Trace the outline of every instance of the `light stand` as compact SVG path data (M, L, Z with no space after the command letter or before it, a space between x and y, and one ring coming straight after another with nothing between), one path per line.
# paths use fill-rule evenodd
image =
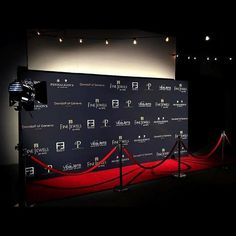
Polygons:
M19 126L18 134L19 142L16 148L18 151L18 171L19 179L18 177L19 189L19 207L22 208L26 207L27 206L26 199L26 181L25 170L25 166L26 162L24 153L23 152L23 147L22 132L22 128L21 117L22 105L20 100L17 108L18 114L18 128Z
M186 177L186 174L185 173L181 173L181 160L180 162L181 154L181 142L182 144L181 136L178 136L178 173L174 174L173 176L177 178L182 178Z
M38 82L36 84L29 80L23 80L26 74L27 68L23 67L18 67L17 76L17 80L9 84L8 90L9 94L9 106L13 106L16 111L18 111L18 136L19 142L16 147L18 151L18 194L19 192L18 201L18 206L22 208L27 207L26 196L26 176L25 172L26 162L26 156L24 153L23 148L22 125L22 118L21 113L23 107L26 111L30 111L34 110L34 102L37 101L46 104L47 102L46 81Z
M123 178L122 174L123 176L122 171L123 167L122 160L123 150L122 139L119 139L118 149L119 151L119 173L120 185L115 187L114 190L116 192L123 192L128 190L128 188L123 186Z

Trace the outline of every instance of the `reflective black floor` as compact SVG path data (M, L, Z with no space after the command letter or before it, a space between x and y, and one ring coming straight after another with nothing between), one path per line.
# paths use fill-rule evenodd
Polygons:
M169 209L178 208L183 209L216 208L214 207L225 209L236 209L236 166L219 167L187 174L186 178L181 179L177 179L172 176L165 177L161 179L157 180L130 186L128 191L119 193L109 190L76 197L41 203L33 206L35 208L46 208L50 207L65 208L70 208L75 207L84 208L107 207L105 208L122 207L150 207L160 209ZM17 193L17 166L9 166L5 167L1 167L1 184L2 188L1 195L1 207L5 208L7 207L12 208L18 202Z

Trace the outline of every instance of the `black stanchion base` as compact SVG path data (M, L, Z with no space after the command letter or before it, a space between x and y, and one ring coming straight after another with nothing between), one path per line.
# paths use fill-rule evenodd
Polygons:
M17 203L12 206L15 208L32 208L36 206L35 204L26 204L28 203L22 204Z
M129 187L126 187L118 186L114 188L113 191L116 192L124 192L130 189L127 188Z
M184 173L177 173L173 175L173 177L178 178L185 178L187 175Z

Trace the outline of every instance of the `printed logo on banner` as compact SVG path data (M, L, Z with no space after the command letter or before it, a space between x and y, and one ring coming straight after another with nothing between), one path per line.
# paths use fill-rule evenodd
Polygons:
M74 142L74 148L71 150L80 150L85 148L81 146L82 142L83 141L78 140Z
M187 153L187 149L186 151L185 149L182 145L180 153L182 156L182 154L186 154ZM178 155L178 150L175 150L174 153L177 157Z
M159 80L155 81L149 78L127 78L111 77L111 79L98 76L89 75L84 78L82 74L66 75L55 73L53 81L48 77L48 85L51 90L50 101L48 105L40 104L34 105L38 110L45 111L50 111L39 115L35 114L36 121L31 121L25 111L23 115L23 130L26 144L32 142L32 146L26 147L29 148L28 153L32 153L36 152L40 153L42 159L47 152L53 151L59 155L67 154L66 152L72 152L73 156L67 155L67 160L61 163L61 168L65 171L75 170L78 168L72 159L74 154L84 152L82 167L86 169L87 162L95 162L102 159L106 152L100 154L95 152L100 147L106 149L110 146L115 147L119 142L118 136L113 129L114 127L116 132L121 127L120 133L123 137L123 145L139 145L143 147L141 151L136 150L134 157L140 157L142 161L148 161L155 157L157 152L162 153L161 147L165 148L169 150L169 142L172 142L177 137L180 130L182 131L183 139L187 137L185 132L187 132L187 114L181 114L181 106L184 110L188 105L187 90L187 83L179 81L171 81ZM51 147L48 143L36 140L38 129L52 132L54 129L67 137L58 137L52 143L56 147ZM89 140L89 135L83 137L79 134L84 130L93 134ZM169 125L173 125L181 126L170 133ZM97 119L95 115L89 114L93 111L102 112ZM47 174L45 170L39 168L39 174ZM83 120L79 117L81 108L83 108ZM106 94L113 93L107 101L104 95ZM153 127L153 135L147 130L142 130ZM49 162L53 167L57 166L55 158L54 162ZM68 111L70 116L62 118L66 113L62 111ZM88 155L90 150L94 150L94 154ZM71 141L69 133L75 136ZM67 89L59 90L57 88L63 88L64 84ZM58 116L59 112L62 115L60 121ZM115 158L118 152L111 158L120 161ZM157 109L157 112L153 113L152 109ZM47 120L49 115L52 120ZM153 96L144 97L149 94ZM115 162L112 166L117 166ZM53 177L49 173L48 177ZM94 160L95 156L99 159ZM74 85L71 88L69 84ZM104 116L101 116L104 110ZM34 170L38 172L38 168ZM93 163L87 165L93 165Z
M96 156L96 158L95 156L93 161L88 161L87 164L88 169L89 168L94 166L98 164L100 160L99 161L99 157ZM106 165L106 161L102 162L98 167L99 168L107 166Z
M35 174L34 167L26 167L25 169L25 173L26 177L33 177Z
M94 129L95 127L95 120L93 119L89 120L87 120L87 128L90 129Z
M181 139L186 140L184 139L188 139L188 134L184 133L183 129L182 131L181 129L180 132L176 134L175 135L176 140L177 139L179 135L181 138Z
M68 79L56 79L56 82L52 83L50 83L50 87L54 87L59 89L63 89L72 88L74 87L74 84L73 83L69 83Z
M152 123L160 125L167 124L168 122L167 118L166 120L165 117L157 117L157 120L153 120L155 121Z
M118 154L114 159L112 159L111 163L119 163L120 159L119 161L120 158ZM126 158L124 154L122 154L122 163L123 163L129 160L129 159L127 156Z
M186 117L175 117L170 119L173 121L175 121L179 122L183 121L187 121L189 119Z
M54 124L34 124L30 125L22 125L22 129L27 129L40 130L45 129L54 128Z
M70 119L67 124L61 124L59 125L60 129L61 130L76 131L80 131L82 127L82 124L76 123L76 125L72 119Z
M97 97L94 102L88 102L88 108L92 108L100 110L105 110L107 108L107 104L105 103L100 102L100 101Z
M161 139L162 140L167 138L171 138L173 136L170 134L163 134L159 135L154 135L153 138L156 139Z
M43 110L48 108L48 105L46 104L34 104L34 110L36 111Z
M153 156L153 155L152 151L151 153L146 153L134 154L133 157L135 158L148 157Z
M148 82L146 85L146 89L145 90L149 91L153 91L152 87L152 83Z
M107 141L103 140L105 141L94 140L90 142L90 148L105 147L107 146Z
M118 91L126 91L127 89L127 85L122 85L120 80L118 80L117 79L116 84L114 84L110 83L110 89L114 89Z
M142 144L150 141L150 138L147 137L147 135L138 135L138 136L135 140L134 138L134 143L142 143Z
M159 91L168 91L168 92L172 90L171 86L168 86L164 84L163 84L159 86Z
M131 121L127 120L117 120L119 121L115 121L115 126L118 127L126 127L131 125Z
M138 102L138 107L143 108L151 108L152 107L152 103L150 102L149 102L142 101Z
M48 172L46 173L51 173L51 170L46 168L43 168ZM53 168L53 166L51 165L46 165L50 168Z
M167 152L165 148L161 148L161 151L157 152L156 151L156 156L159 157L165 157L169 154L168 150Z
M113 100L112 101L112 108L116 109L119 108L119 100L115 99Z
M102 124L101 128L106 128L111 127L109 124L109 120L108 119L104 119L102 120Z
M126 100L125 102L126 106L125 104L124 108L133 108L132 104L132 100Z
M118 145L119 144L119 140L122 140L122 145L127 146L128 145L130 141L127 139L123 139L123 136L118 136L118 139L116 140L113 139L111 143L113 145Z
M64 152L65 150L65 142L56 142L56 152Z
M162 97L160 101L161 102L155 102L155 106L158 107L165 109L169 108L170 104L171 103L166 102Z
M72 171L81 169L82 167L81 163L68 163L64 165L63 164L62 169L64 172L68 171Z
M29 155L36 155L38 156L43 155L47 155L49 151L49 147L42 147L38 144L40 143L34 143L33 146L33 148L29 149L26 148L24 151Z
M181 108L187 106L186 102L185 104L183 100L177 100L175 101L177 102L172 105L178 108Z
M80 88L81 87L96 88L101 88L107 86L105 84L97 83L79 83Z
M141 115L140 120L134 120L134 125L139 125L145 127L149 126L151 122L149 121L151 120L144 120L146 119L142 116Z
M53 104L54 106L63 107L77 107L82 106L82 102L78 101L54 101Z
M182 83L178 83L180 84L178 86L174 86L174 91L178 91L182 93L186 93L187 92L187 88L185 87L183 87Z
M138 91L139 89L139 83L137 82L132 82L132 90L134 91Z

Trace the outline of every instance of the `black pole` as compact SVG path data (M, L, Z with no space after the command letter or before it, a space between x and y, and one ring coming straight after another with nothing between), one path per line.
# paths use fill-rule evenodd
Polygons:
M123 184L122 169L122 140L119 140L119 162L120 176L120 188L122 189L123 188Z
M222 151L221 149L222 153L222 161L224 161L224 153L225 139L225 131L223 131L222 134Z
M185 173L181 173L181 142L182 144L181 136L178 136L178 173L174 174L173 176L177 178L182 178L186 177L186 174Z
M18 105L16 110L18 111L18 139L19 137L18 144L18 171L19 175L18 179L19 187L19 207L23 207L22 208L26 207L26 181L25 168L26 164L25 157L23 151L23 146L22 127L22 102L23 101L19 100ZM17 81L21 82L23 80L24 72L25 72L27 68L25 67L18 67L17 70Z
M19 186L19 207L25 207L26 205L26 187L25 168L25 157L23 153L23 149L22 134L22 129L21 116L22 106L21 102L19 102L18 109L18 129L19 135L18 133L19 138L18 151L18 169L19 175L18 180Z
M181 164L180 160L181 154L181 139L179 135L178 138L178 178L180 178L181 172Z
M123 165L122 161L123 149L122 141L120 138L119 140L118 148L119 152L119 175L120 185L114 188L115 191L118 192L122 192L128 190L128 188L127 187L123 187L123 172L122 174Z

